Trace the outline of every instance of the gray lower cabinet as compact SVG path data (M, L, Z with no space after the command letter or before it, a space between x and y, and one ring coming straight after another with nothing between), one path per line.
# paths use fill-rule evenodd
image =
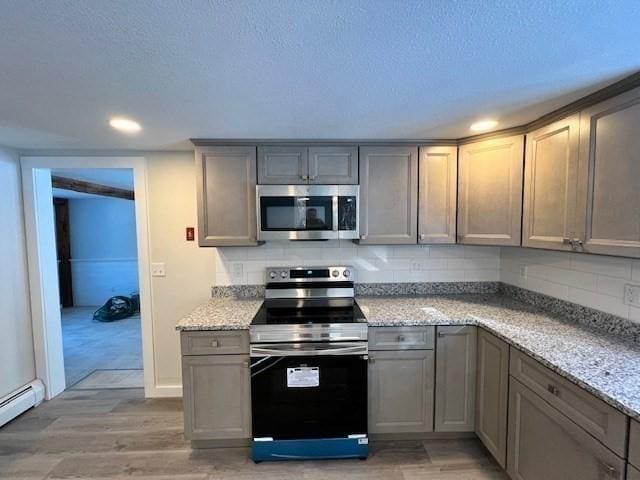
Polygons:
M433 379L434 357L433 350L400 350L396 351L370 351L368 376L369 392L369 434L393 433L420 433L433 431Z
M485 446L503 468L506 468L508 392L509 372L509 345L495 336L482 329L478 329L476 397L476 404L475 429L476 433Z
M628 454L629 462L639 469L640 469L640 423L635 420L631 420L630 424L629 445L629 452Z
M640 470L636 468L633 465L629 464L627 466L627 477L626 475L627 480L640 480Z
M192 440L218 440L247 439L251 437L250 382L249 354L237 354L233 355L216 355L182 356L184 417L185 438Z
M436 381L435 404L435 431L442 432L473 432L475 428L475 399L476 377L477 326L438 326L437 330L436 343Z
M577 425L512 376L510 380L507 472L513 480L580 480L625 479L625 462Z
M359 162L360 182L360 244L417 244L418 168L418 148L407 146L362 146L360 150Z
M198 238L200 246L238 246L257 245L256 196L256 146L230 146L228 147L200 147L195 149L197 185L198 217Z

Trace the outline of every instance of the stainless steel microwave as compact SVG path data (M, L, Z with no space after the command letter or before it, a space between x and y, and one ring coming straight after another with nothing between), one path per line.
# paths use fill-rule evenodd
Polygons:
M359 235L359 185L258 185L256 198L257 206L257 232L258 240L316 240L339 239L357 239Z

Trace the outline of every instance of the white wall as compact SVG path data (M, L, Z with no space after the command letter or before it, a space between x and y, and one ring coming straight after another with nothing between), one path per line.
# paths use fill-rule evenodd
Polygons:
M640 322L640 309L626 305L623 301L625 283L640 285L640 260L584 254L517 248L501 248L501 281L602 311ZM528 276L524 279L521 274L521 266L526 266Z
M179 334L174 330L177 321L211 296L210 288L215 282L215 249L198 247L197 242L186 242L185 237L185 226L197 227L195 159L193 152L178 153L153 153L145 155L148 161L148 186L151 262L165 262L166 277L152 277L152 294L153 326L156 384L159 389L181 386L181 372Z
M78 198L69 200L69 213L73 296L75 306L94 306L101 305L114 295L128 295L138 290L136 233L135 228L135 205L133 201L115 198Z
M11 150L0 147L0 219L2 219L2 232L0 240L0 332L0 398L35 378L35 365L29 300L22 195L20 171L17 154Z
M390 246L360 246L348 241L306 242L270 242L260 247L223 247L215 249L216 259L216 274L215 281L217 285L264 284L264 270L266 266L324 265L337 264L353 265L356 270L355 280L361 283L392 282L451 282L474 281L499 281L500 251L498 247L452 246L424 246L420 245Z

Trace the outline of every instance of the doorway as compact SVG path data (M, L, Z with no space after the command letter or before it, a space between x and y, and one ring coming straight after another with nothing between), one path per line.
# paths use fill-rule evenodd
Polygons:
M35 353L36 357L36 375L45 383L47 400L52 398L66 389L125 388L144 385L146 396L156 396L154 377L152 317L149 266L148 231L145 159L140 157L22 157L23 185ZM114 297L121 297L129 301L125 306L133 308L122 318L116 319L126 308L118 301L112 301L109 308L96 312ZM113 178L126 172L127 185L117 184ZM120 208L108 207L109 199L120 201ZM106 256L104 249L115 246L121 249Z
M54 208L65 378L66 388L74 390L131 388L143 388L143 376L140 326L135 209L135 196L133 190L133 171L129 169L65 169L51 170L53 202Z

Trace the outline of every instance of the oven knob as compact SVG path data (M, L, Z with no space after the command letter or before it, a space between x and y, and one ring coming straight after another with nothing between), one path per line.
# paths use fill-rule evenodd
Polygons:
M275 279L277 277L277 273L273 271L272 270L269 274L270 279Z
M287 278L288 273L285 271L284 271L280 272L281 279L282 278Z
M337 270L333 270L332 272L332 276L334 277L338 277L339 275L339 271Z
M349 271L351 270L345 269L343 273L344 277L349 277L351 272Z

